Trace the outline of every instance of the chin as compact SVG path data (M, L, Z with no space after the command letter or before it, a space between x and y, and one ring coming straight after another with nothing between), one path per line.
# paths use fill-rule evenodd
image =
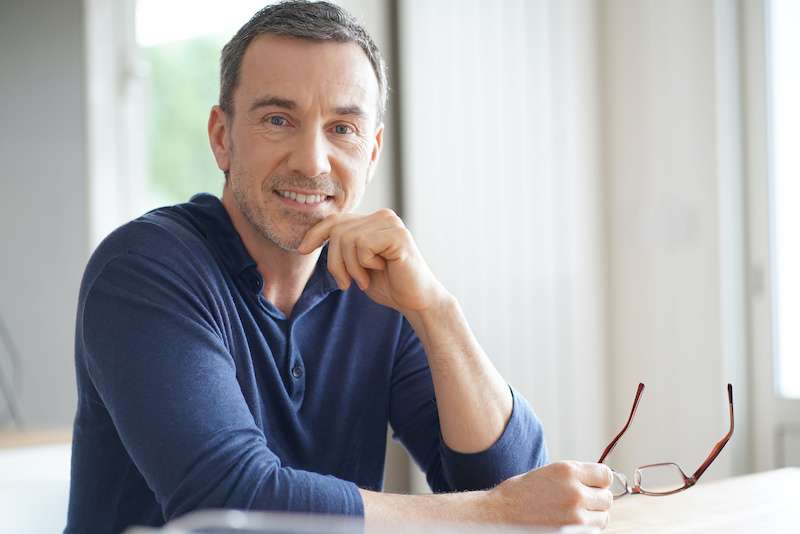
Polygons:
M262 228L262 233L266 238L285 251L295 252L301 243L307 232L315 223L311 224L299 224L295 223L288 228L276 228L275 226Z

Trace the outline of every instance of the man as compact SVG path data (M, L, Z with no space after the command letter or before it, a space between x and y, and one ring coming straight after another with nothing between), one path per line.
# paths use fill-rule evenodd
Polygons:
M158 525L195 509L226 508L362 515L371 523L395 519L489 521L553 525L581 523L605 526L611 501L609 468L569 461L548 465L541 425L524 399L507 385L475 340L455 299L432 274L401 220L388 209L366 216L352 215L376 169L383 141L387 84L381 55L366 32L342 9L326 3L289 2L264 8L234 36L222 52L220 104L212 109L208 126L211 149L226 179L221 201L209 195L197 195L187 204L156 210L118 229L103 242L88 264L80 293L76 333L76 361L79 401L74 430L72 482L67 532L117 532L132 524ZM387 422L426 474L435 495L415 496L381 494Z

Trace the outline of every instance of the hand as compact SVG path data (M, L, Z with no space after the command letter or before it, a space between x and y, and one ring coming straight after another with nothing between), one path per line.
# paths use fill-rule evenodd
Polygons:
M574 462L554 462L543 467L509 479L488 492L491 511L497 513L497 519L502 522L549 526L576 525L587 525L603 528L607 525L609 516L608 512L613 502L613 496L609 488L613 480L611 471L605 464Z
M447 298L447 293L432 273L422 257L410 233L401 220L392 210L382 209L369 215L337 214L326 217L307 232L297 250L302 254L308 254L328 241L327 267L341 289L347 289L353 279L374 302L396 309L402 313L422 311L442 302Z

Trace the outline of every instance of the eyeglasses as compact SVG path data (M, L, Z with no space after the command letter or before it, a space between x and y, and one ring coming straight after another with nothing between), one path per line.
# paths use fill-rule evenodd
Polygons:
M691 477L687 476L677 464L671 462L652 464L638 467L634 474L634 484L632 488L623 474L613 471L614 479L611 488L614 498L619 498L629 494L638 494L654 496L662 496L674 494L692 487L717 457L730 439L734 430L734 418L732 385L728 383L727 388L730 419L730 428L727 434L715 445L706 459ZM625 425L603 452L598 462L602 464L629 427L637 409L645 385L640 382L631 412Z

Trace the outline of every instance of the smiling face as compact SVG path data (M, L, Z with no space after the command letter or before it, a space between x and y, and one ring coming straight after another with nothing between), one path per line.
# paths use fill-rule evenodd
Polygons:
M382 144L383 124L377 125L378 84L369 60L356 43L320 42L263 34L249 44L242 60L238 86L234 92L232 117L215 105L209 120L209 137L219 169L229 173L223 197L228 193L234 201L226 203L234 221L242 217L254 232L286 250L296 250L309 228L330 214L352 211L358 204L374 172Z

